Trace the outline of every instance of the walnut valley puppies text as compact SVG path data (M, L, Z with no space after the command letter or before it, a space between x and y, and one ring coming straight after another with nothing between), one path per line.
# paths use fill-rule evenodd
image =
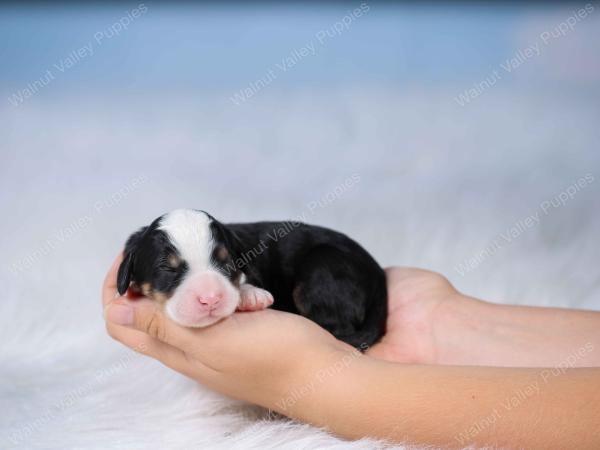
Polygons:
M238 106L253 97L260 91L272 83L281 75L287 72L298 64L307 57L314 56L318 51L332 40L338 37L349 30L356 20L368 13L371 7L364 1L360 6L347 13L329 26L316 32L313 37L302 45L295 48L285 55L265 72L262 77L253 81L230 97L231 102Z
M511 74L531 59L541 55L544 50L558 40L574 32L579 23L585 19L594 12L595 8L591 3L589 3L581 8L572 12L571 15L558 22L554 27L543 31L538 35L536 40L528 45L517 49L514 53L498 64L498 66L482 80L476 83L456 96L453 100L460 106L465 106L493 87L505 76Z
M493 238L487 246L477 253L455 266L455 270L462 276L474 270L490 257L494 255L503 248L508 246L523 235L528 231L539 225L542 219L552 214L552 212L564 206L572 200L575 196L592 183L594 182L595 178L593 174L589 173L583 176L559 192L541 202L534 211L530 214L517 220Z
M58 60L45 70L43 74L33 81L29 82L26 86L12 93L8 98L9 103L14 106L18 106L28 99L32 97L60 76L94 55L98 48L112 39L121 35L128 30L131 25L138 19L147 13L148 9L144 3L140 3L137 7L125 12L124 15L109 24L104 28L94 32L89 41L75 48Z

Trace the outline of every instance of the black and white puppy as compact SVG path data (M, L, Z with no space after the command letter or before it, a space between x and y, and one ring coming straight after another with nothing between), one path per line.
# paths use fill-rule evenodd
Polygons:
M325 328L337 338L362 349L373 344L384 334L387 312L387 295L385 274L381 267L359 244L342 234L329 229L296 222L271 222L222 224L204 211L181 209L163 215L130 236L125 246L124 257L118 272L118 291L122 296L129 288L163 305L167 315L182 326L204 327L232 314L236 310L258 310L271 306L275 309L303 315Z

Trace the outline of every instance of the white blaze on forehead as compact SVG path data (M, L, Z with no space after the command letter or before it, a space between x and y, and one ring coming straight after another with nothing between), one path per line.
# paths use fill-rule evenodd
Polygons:
M210 259L214 246L210 225L211 220L205 213L198 211L186 209L179 209L166 214L161 220L158 229L165 231L170 240L181 256L188 264L191 271L200 271L205 270L209 267Z

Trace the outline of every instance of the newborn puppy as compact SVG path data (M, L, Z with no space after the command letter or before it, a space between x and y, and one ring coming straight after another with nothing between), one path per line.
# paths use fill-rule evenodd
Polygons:
M247 311L259 310L271 306L275 309L300 314L312 320L330 332L337 338L363 350L374 343L384 334L387 312L386 281L384 271L362 247L343 234L324 228L296 222L271 222L222 224L204 211L181 209L163 215L130 236L125 246L124 257L118 272L118 291L122 296L129 289L152 299L162 305L170 318L183 326L202 327L210 325L238 310Z

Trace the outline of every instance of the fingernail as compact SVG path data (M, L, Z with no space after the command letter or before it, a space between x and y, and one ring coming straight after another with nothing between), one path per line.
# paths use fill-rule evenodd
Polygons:
M125 326L133 324L133 308L127 305L118 304L114 304L107 309L106 314L106 319L111 322L116 324Z

